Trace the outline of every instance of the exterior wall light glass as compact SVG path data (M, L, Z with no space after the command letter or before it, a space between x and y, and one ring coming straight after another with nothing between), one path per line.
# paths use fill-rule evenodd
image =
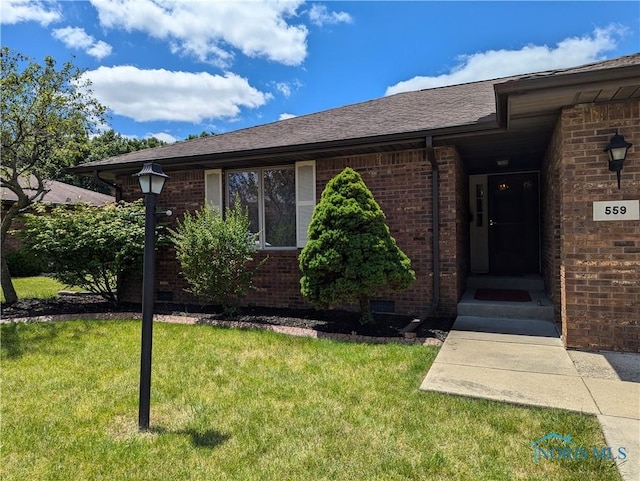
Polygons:
M144 194L160 194L167 176L160 165L156 163L145 163L141 171L134 175L138 177L141 189Z
M143 269L142 316L141 353L139 412L139 428L140 432L149 430L150 408L150 398L153 322L155 271L155 238L156 216L156 203L157 197L161 192L165 181L168 177L158 163L145 163L141 171L133 176L138 177L145 201L145 231Z
M616 172L617 177L618 187L620 190L620 179L624 161L626 158L627 153L632 144L625 141L624 137L616 133L611 139L609 143L604 150L604 151L609 153L609 171Z

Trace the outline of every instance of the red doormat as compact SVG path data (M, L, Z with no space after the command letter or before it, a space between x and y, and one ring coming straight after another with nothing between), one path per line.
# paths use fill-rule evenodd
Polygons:
M503 289L498 289L482 288L476 290L474 297L477 300L494 301L517 302L531 302L532 300L527 290Z

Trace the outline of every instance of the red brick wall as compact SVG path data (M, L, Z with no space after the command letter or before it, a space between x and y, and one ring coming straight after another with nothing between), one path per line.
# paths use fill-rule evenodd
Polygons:
M619 221L593 222L592 206L594 201L634 200L640 198L640 101L635 101L582 105L564 110L559 121L561 150L558 191L548 197L560 199L560 266L554 266L554 278L560 281L562 307L561 312L565 342L568 347L631 351L640 353L640 221ZM608 154L602 151L618 128L626 140L635 144L629 152L622 173L622 188L618 191L615 173L609 172L607 166Z
M203 205L205 196L204 173L202 170L170 172L170 176L163 189L157 201L157 211L172 210L172 217L158 216L158 222L166 223L170 226L175 226L177 219L181 219L185 212L198 210ZM159 246L156 253L156 292L160 291L172 293L173 299L177 302L192 302L196 301L184 290L187 286L180 274L180 267L175 257L175 250L170 246ZM121 280L120 288L122 301L140 302L141 297L142 277L131 276ZM142 198L138 181L132 176L122 176L117 179L118 184L122 189L122 199L126 201L132 201Z
M361 155L319 160L316 164L316 188L318 201L327 182L348 165L359 172L387 217L389 228L398 245L410 258L418 280L409 289L400 293L390 293L380 299L394 301L396 312L415 315L425 314L432 302L432 242L431 167L422 149L392 153ZM441 166L441 215L442 315L455 315L456 303L462 292L464 277L459 275L460 270L466 271L468 240L466 210L466 178L459 157L453 148L436 149L436 155ZM245 303L264 306L300 308L309 307L299 292L298 250L285 251L267 251L259 253L260 258L265 255L270 256L254 280L258 289L248 296ZM202 170L186 172L172 172L158 201L159 208L168 208L174 212L171 222L181 217L186 210L195 210L201 207L204 197L204 175ZM162 247L158 252L156 290L173 292L173 300L179 302L193 302L193 298L184 291L186 285L180 274L174 251L169 247ZM140 301L141 279L125 279L122 288L125 300ZM124 177L117 180L123 188L123 198L128 201L140 197L139 188L135 179Z
M560 306L561 308L560 269L561 261L560 254L561 238L560 233L562 185L560 181L560 175L562 156L563 133L558 122L542 167L541 178L541 260L542 274L548 295L555 307L555 316L557 320L561 319Z
M436 150L436 156L440 171L440 253L441 279L441 307L444 312L455 315L457 311L457 302L462 296L466 287L466 280L470 269L469 238L469 223L468 176L458 153L452 146Z

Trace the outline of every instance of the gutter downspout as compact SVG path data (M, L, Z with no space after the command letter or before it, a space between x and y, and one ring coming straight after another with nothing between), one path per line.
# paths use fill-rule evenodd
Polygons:
M118 184L112 183L110 182L105 179L101 178L98 170L94 170L93 175L94 179L102 184L114 189L115 190L115 194L116 202L118 202L123 199L122 198L122 188L117 185Z
M440 215L439 202L439 169L433 146L433 137L428 135L425 139L426 149L426 157L432 167L432 219L433 233L432 237L433 281L433 298L432 303L427 313L418 319L415 319L401 331L405 337L415 337L415 330L438 310L440 302L440 252L439 245L440 241L439 230L439 219Z

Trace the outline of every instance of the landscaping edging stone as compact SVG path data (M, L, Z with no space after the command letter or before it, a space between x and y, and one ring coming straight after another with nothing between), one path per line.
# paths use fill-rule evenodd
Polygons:
M425 346L442 346L443 342L436 338L379 337L350 334L324 332L306 328L295 327L238 321L239 322L211 319L206 319L192 316L155 314L154 322L178 323L183 324L203 324L215 326L245 329L257 329L271 331L292 336L328 339L351 342L382 344L383 343L394 343L411 345L416 344L421 344ZM70 320L110 320L141 319L141 314L137 312L117 312L115 313L90 313L51 315L6 319L0 319L0 324L34 322L60 322Z

